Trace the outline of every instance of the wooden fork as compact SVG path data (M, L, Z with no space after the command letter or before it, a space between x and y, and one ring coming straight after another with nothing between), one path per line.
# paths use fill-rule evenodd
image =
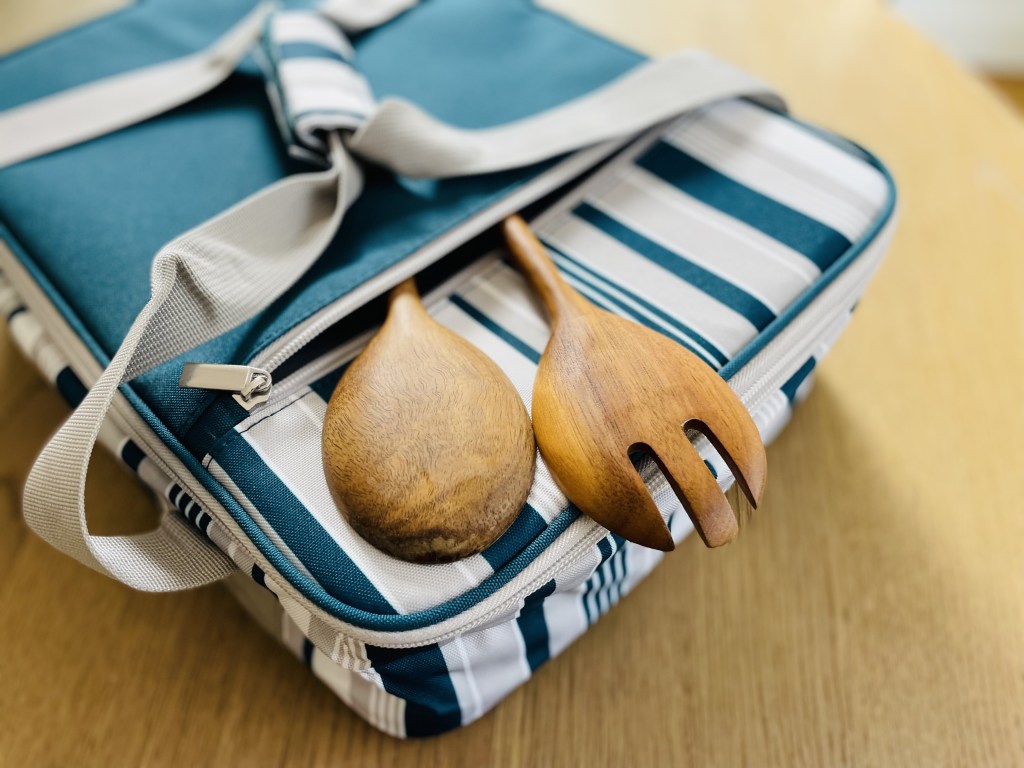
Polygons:
M738 519L715 480L684 433L691 428L704 434L725 460L750 503L756 508L764 488L767 468L764 447L754 421L725 381L699 357L662 335L593 306L562 279L543 246L519 216L506 219L503 232L516 261L543 300L552 321L552 336L540 361L533 394L532 417L538 448L558 486L577 507L608 529L636 543L666 551L675 548L671 533L629 457L637 451L647 453L657 463L707 546L714 547L730 542L739 531Z

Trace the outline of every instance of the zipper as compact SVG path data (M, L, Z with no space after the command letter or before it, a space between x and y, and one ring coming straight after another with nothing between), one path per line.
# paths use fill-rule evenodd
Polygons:
M223 526L232 543L274 577L280 588L335 632L392 648L416 647L443 641L491 620L570 566L606 533L595 523L578 530L557 563L550 563L514 578L514 590L500 590L470 615L460 613L434 626L402 631L368 629L352 625L327 610L310 605L287 581L280 577L230 515L201 483L197 482L178 457L153 434L150 427L128 402L118 397L110 413L124 433L146 448L147 453L165 474L194 494L197 502ZM767 400L832 333L835 323L846 314L858 299L881 260L894 229L894 212L866 250L811 302L797 318L729 380L731 385L752 413L764 406ZM10 251L0 241L0 264L23 302L36 314L86 382L95 381L101 370L99 363ZM358 341L369 337L368 333L301 367L272 389L274 401L309 382L310 372L328 372L359 348Z
M272 387L272 377L268 371L253 366L199 363L185 363L179 381L180 387L220 391L232 393L233 399L247 411L269 400Z
M610 141L576 152L526 185L480 211L459 225L445 232L398 263L374 276L340 298L328 304L257 353L245 366L210 363L186 363L184 368L201 369L201 376L187 384L184 369L178 386L228 392L247 412L266 402L273 386L272 373L325 331L372 300L429 266L499 221L549 194L563 185L585 174L628 143L630 136ZM248 397L245 388L247 381L238 368L248 368L253 376L266 377L265 390L261 388L255 398ZM475 274L473 267L463 271Z
M766 398L783 385L815 352L837 323L845 317L870 280L884 250L877 257L856 260L832 286L838 291L828 302L813 302L728 381L748 411L756 411ZM297 339L287 335L263 368L256 366L258 357L248 365L233 365L186 363L179 386L230 392L237 403L249 412L259 405L284 401L307 385L353 359L372 337L377 329L370 329L305 364L277 383L273 383L271 371L285 362L311 340L305 334L315 328L320 334L324 329L319 322L309 326ZM458 273L425 296L423 302L427 308L454 292L498 261L499 256L480 258L475 265ZM329 314L336 323L338 318L333 311ZM879 240L887 240L885 233L880 233ZM244 427L247 419L236 427Z
M879 264L894 230L895 211L889 222L877 235L871 249L847 267L844 273L806 306L785 328L730 379L729 383L747 408L753 410L773 392L781 387L815 352L820 344L830 336L835 324L846 316L866 288Z
M335 323L345 318L350 312L347 300L340 308L336 303L327 306L315 323L302 326L299 333L293 332L284 336L271 355L258 357L246 365L203 363L185 363L178 386L231 393L235 401L247 411L265 403L279 401L288 397L295 391L353 359L359 351L368 344L377 329L373 328L352 338L291 372L279 384L273 381L272 372L290 359L314 338ZM422 297L422 303L428 310L501 260L497 254L485 255L469 266L460 270ZM254 391L250 383L258 378L258 385ZM260 364L261 357L269 357L268 361Z
M574 179L578 179L635 138L622 137L576 152L526 185L487 207L459 225L443 233L401 261L361 284L340 299L328 305L257 354L250 363L272 372L318 336L352 312L422 270L508 216L519 211Z

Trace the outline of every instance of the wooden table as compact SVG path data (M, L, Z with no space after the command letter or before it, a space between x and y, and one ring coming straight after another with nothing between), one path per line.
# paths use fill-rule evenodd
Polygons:
M557 8L652 54L694 44L712 50L778 85L799 115L861 140L889 163L900 185L902 223L892 249L846 335L820 370L817 389L769 452L772 474L766 501L737 542L723 551L706 551L693 536L614 612L497 709L466 730L428 741L400 743L370 729L250 621L219 587L165 597L134 593L92 573L42 544L19 522L19 488L32 457L66 412L57 398L24 364L6 340L0 344L0 761L10 765L399 765L713 764L718 765L1024 765L1024 516L1019 494L1024 471L1024 128L1009 108L874 0L800 0L667 3L663 0L555 0ZM145 495L111 460L99 457L89 494L99 532L144 526ZM84 11L53 0L8 0L0 14L0 48L17 45ZM88 0L97 11L111 0Z

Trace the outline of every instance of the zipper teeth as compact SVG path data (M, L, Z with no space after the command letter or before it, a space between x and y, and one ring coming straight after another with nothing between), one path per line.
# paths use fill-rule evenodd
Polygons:
M612 140L575 153L521 188L478 211L460 224L437 237L408 257L355 288L341 299L315 313L297 328L255 355L249 364L272 372L329 327L395 285L435 262L506 216L518 211L547 194L579 177L629 142L630 137Z
M837 302L838 310L827 314L823 313L823 317L814 324L820 333L808 333L806 337L800 339L801 343L793 344L786 349L786 353L768 367L766 371L757 373L752 384L739 395L743 403L754 409L769 395L781 386L796 373L793 366L802 365L811 356L820 343L825 331L832 327L832 322L841 318L850 310L846 301Z
M850 308L850 304L858 296L869 281L891 235L893 218L861 257L866 261L863 275L842 275L849 278L839 301L831 296L819 305L825 308L814 313L812 326L817 333L807 332L808 342L799 345L803 350L812 349L823 337L829 325L817 318L839 317ZM144 437L142 432L148 429L128 403L115 400L112 413L126 434L148 448L157 465L169 476L191 487L185 478L192 479L190 473L174 471L181 465L176 456L161 443L155 444ZM410 640L395 639L387 643L387 636L395 634L376 630L368 630L351 625L323 609L313 608L315 614L322 617L335 631L358 638L367 637L394 647L409 647L426 645L460 633L484 620L488 616L472 616L462 623L439 632ZM84 369L99 368L94 359L86 350L82 355L75 352L85 350L83 342L74 335L57 312L47 312L52 306L48 297L34 294L33 311L39 311L51 321L48 331L63 342L62 349L73 360L82 359ZM795 354L788 354L769 365L765 373L758 373L750 383L739 391L743 400L752 410L760 407L766 389L769 394L786 380L780 378L784 375L788 378ZM248 538L239 531L235 522L200 484L202 491L198 495L209 513L218 512L215 518L225 526L225 531L241 548L258 562L263 561L263 557ZM782 333L737 375L746 380L745 372L756 366L758 358L774 351L774 347L792 343L790 337L795 329L791 326ZM580 543L596 540L600 527L595 523L580 534ZM313 367L319 359L284 380L285 386L299 386L296 375ZM534 577L516 593L528 593L536 588L538 579ZM517 596L510 595L486 615L493 616ZM556 572L545 571L540 577L548 581L563 570L559 567ZM30 301L20 287L16 287L23 301ZM9 260L18 267L17 260L8 251ZM222 517L229 521L224 525ZM294 598L300 599L296 591ZM814 301L821 302L822 296Z
M752 370L749 363L741 379L750 383L736 391L747 408L756 409L763 400L795 373L793 365L802 365L818 345L824 333L831 327L833 322L844 316L849 310L849 306L869 281L879 257L863 263L857 274L857 280L844 290L839 300L822 305L823 310L802 316L798 329L791 326L790 331L802 331L806 325L811 327L795 344L785 330L785 353L769 364L765 363L767 370ZM301 388L351 359L373 336L375 329L371 329L306 364L279 382L275 382L268 405L288 397ZM479 268L465 271L433 290L424 300L425 306L429 307L489 268L499 260L495 257L481 259ZM758 367L757 357L752 365ZM860 271L866 272L861 279Z
M793 367L804 363L831 328L834 322L846 315L872 278L874 270L880 261L891 230L887 233L879 233L876 254L864 254L870 258L861 261L858 272L851 276L849 284L836 296L832 296L815 311L807 311L790 326L789 333L784 332L754 358L771 357L775 346L782 347L785 351L762 371L756 369L749 374L745 372L736 392L747 407L755 407L796 372ZM791 336L802 334L798 343L792 343ZM806 326L811 328L804 332Z
M355 357L358 351L366 345L377 331L377 326L364 332L307 363L280 381L274 383L271 396L266 405L271 405L281 399L286 398L302 387L326 374ZM471 266L463 269L433 289L421 299L424 307L429 310L478 276L486 272L500 262L500 257L496 254L482 256Z
M803 361L826 336L833 320L845 314L867 284L882 256L893 231L895 212L867 249L829 288L837 288L842 284L840 291L826 289L813 303L730 380L746 406L752 410L761 407L766 396L793 375L792 366ZM188 487L199 486L197 498L225 526L225 531L240 548L259 563L265 559L216 500L198 484L173 453L161 443L145 437L149 429L128 402L115 399L111 414L128 436L145 446L163 472ZM29 280L12 280L22 300L36 312L48 319L47 329L72 361L78 361L83 372L99 371L99 366L82 341L73 333L45 295ZM314 612L338 632L358 638L367 637L391 647L422 646L459 633L478 624L483 619L476 615L468 616L465 621L438 632L409 640L393 636L397 633L365 629L351 625L323 609L313 608ZM314 368L317 363L327 366L332 362L329 355L314 361L281 382L291 388L304 385L295 375ZM0 252L15 268L8 273L12 278L20 267L15 257L0 244ZM601 528L595 523L580 533L580 541L597 537ZM538 587L537 578L531 578L516 594L528 593ZM517 596L510 595L487 614L492 616ZM776 354L779 346L787 351L774 360L765 360ZM288 591L298 600L301 596L288 585ZM397 635L415 634L418 630L408 630ZM552 574L546 571L541 576L549 581Z
M272 388L271 395L266 404L268 406L288 397L293 393L352 359L357 351L370 340L375 331L370 331L359 336L304 365L280 382L276 382Z

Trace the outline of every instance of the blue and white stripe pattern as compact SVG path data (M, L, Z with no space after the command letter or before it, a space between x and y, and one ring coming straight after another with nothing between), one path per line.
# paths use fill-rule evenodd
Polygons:
M49 335L30 310L23 305L14 290L0 272L0 315L5 319L10 337L23 354L57 390L70 407L77 407L87 393L87 388ZM216 545L227 551L230 539L226 531L207 511L203 510L187 491L166 475L155 462L146 455L142 448L112 421L107 420L102 425L98 440L111 454L117 457L150 488L165 507L175 509Z
M537 221L537 230L570 282L597 304L661 332L691 348L717 369L736 356L860 236L850 226L839 232L831 224L860 218L865 231L874 220L860 203L873 198L877 216L887 200L886 184L877 170L783 118L746 102L729 102L681 119L662 137L611 164ZM450 565L418 565L392 559L363 541L337 513L321 470L319 439L328 396L341 368L285 400L253 412L204 461L302 574L355 608L375 614L414 614L434 608L486 583L544 530L575 515L539 460L533 489L518 523L486 552ZM498 261L431 306L433 317L487 352L507 374L529 407L536 366L550 333L547 322L517 271ZM719 162L690 136L720 121L747 127ZM810 201L830 211L819 219L810 216ZM780 148L761 139L790 133ZM724 485L732 481L726 466L715 466ZM669 495L664 514L673 514L676 501ZM714 464L720 459L710 450L706 458ZM836 173L828 165L855 169Z
M279 127L292 154L301 157L322 158L327 149L322 133L332 130L355 130L376 111L376 103L368 82L354 66L355 52L341 30L327 18L315 12L282 10L268 16L259 48L267 79L267 90Z
M873 228L891 201L885 177L862 157L781 116L740 100L709 107L677 120L664 134L624 154L534 222L567 279L597 304L656 329L694 350L718 370L727 365ZM453 564L423 566L391 559L359 538L336 511L321 471L318 440L328 396L354 348L333 372L245 419L203 459L206 465L227 487L302 575L361 614L395 625L445 616L469 594L481 599L497 590L524 565L515 556L546 535L554 549L568 536L576 515L539 459L533 490L516 525L485 553ZM662 555L607 535L581 560L522 599L518 611L435 645L388 651L347 637L345 649L320 637L302 653L316 672L377 726L400 735L423 735L470 722L531 674L538 664L561 651L650 571ZM430 303L432 316L485 351L505 371L529 407L537 362L549 336L547 321L516 270L496 260ZM764 437L771 440L788 418L792 403L805 393L815 361L843 326L821 329L821 349L753 414ZM677 540L690 533L691 523L653 464L639 465ZM281 601L303 639L317 636L317 621L282 594ZM727 468L710 449L704 456L724 487L733 482ZM378 687L352 682L354 674Z
M501 613L441 641L404 648L384 648L389 627L432 625L455 612L472 614L477 603L496 595L540 554L530 549L539 542L554 553L585 523L557 489L541 460L528 502L514 526L485 553L453 564L422 566L394 560L362 541L336 512L323 476L319 445L326 400L355 348L336 356L333 372L254 412L212 448L203 461L292 564L292 575L266 571L213 520L204 529L253 580L249 588L278 606L281 640L351 707L378 728L399 737L429 735L472 722L573 641L635 586L664 556L606 533ZM678 340L719 370L745 351L792 303L820 283L822 273L869 234L890 205L891 191L882 173L859 155L786 118L741 101L720 104L680 118L663 135L632 147L537 219L534 225L568 280L595 303ZM518 273L500 260L473 267L429 303L432 316L488 353L508 375L529 407L537 362L549 336L547 321ZM770 441L787 421L793 404L806 394L815 365L845 326L849 311L821 330L812 356L752 414L764 438ZM358 613L369 634L339 632L285 581L308 579ZM32 320L0 286L0 305L15 337L58 385L65 366L54 352L45 352L21 317ZM654 465L646 461L638 465L677 541L689 534L692 525ZM206 519L182 489L165 488L158 490L200 521ZM131 465L146 467L142 452L115 437L112 447ZM713 451L703 455L724 487L733 482L728 470Z

